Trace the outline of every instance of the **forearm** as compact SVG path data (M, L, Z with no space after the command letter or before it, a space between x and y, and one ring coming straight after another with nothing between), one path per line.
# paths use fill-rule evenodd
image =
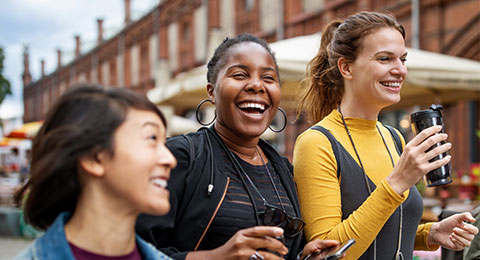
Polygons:
M353 238L357 241L355 247L350 250L346 259L356 259L362 255L368 248L382 228L385 223L393 213L403 200L400 197L393 201L390 195L385 194L384 188L381 184L363 204L346 219L342 221L341 214L329 211L328 207L324 207L316 209L317 215L316 220L311 222L308 219L312 218L313 213L307 213L304 215L307 223L306 230L309 241L310 240L319 238L324 239L330 239L344 241ZM304 205L302 202L302 209L310 207L308 202ZM317 212L323 212L320 214Z
M213 259L218 259L222 258L220 256L216 254L214 250L203 250L199 251L195 251L189 252L186 256L185 260L194 260Z
M367 199L346 219L342 221L342 200L348 198L341 198L340 181L336 174L337 169L336 160L328 140L322 136L316 138L311 135L305 135L297 141L294 156L294 174L297 185L302 213L302 217L307 224L305 228L305 234L308 241L315 239L331 239L345 241L354 237L357 241L355 247L351 248L346 259L356 259L364 253L395 210L405 199L405 195L398 195L385 180L380 179L377 187Z

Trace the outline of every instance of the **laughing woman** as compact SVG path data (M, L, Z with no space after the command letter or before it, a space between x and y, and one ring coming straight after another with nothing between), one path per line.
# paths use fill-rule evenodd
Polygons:
M15 259L133 259L171 259L134 234L134 227L137 216L142 212L164 216L169 210L169 193L165 187L171 170L176 164L175 159L165 145L166 122L162 114L155 105L142 96L126 89L110 89L106 90L96 87L78 87L63 95L49 113L33 144L32 154L31 177L17 195L19 201L26 194L25 217L28 222L41 229L46 229L45 234L34 241L32 245L19 255Z
M414 186L426 173L448 163L451 156L430 163L432 158L449 150L452 144L447 143L428 152L429 147L447 139L446 134L440 134L441 127L433 127L423 131L405 145L397 130L390 131L376 119L382 109L400 101L400 90L407 74L406 64L405 30L392 16L380 13L363 12L351 16L342 22L332 22L323 33L319 52L309 64L308 76L309 84L301 100L300 108L306 110L311 121L317 122L313 129L307 130L298 137L294 152L294 167L302 213L305 219L307 239L331 239L344 240L355 238L357 242L349 251L345 259L412 259L414 249L433 250L441 246L460 251L471 242L478 229L464 221L474 221L470 213L458 214L437 223L419 225L423 210L422 199ZM401 157L398 152L404 145Z
M280 82L276 60L268 45L264 41L246 33L235 38L226 39L216 50L208 65L207 86L209 101L215 105L217 115L215 124L210 128L202 128L198 132L169 139L167 145L178 160L178 165L172 172L172 177L169 183L172 209L166 217L140 216L137 225L138 233L166 253L177 259L278 259L282 258L295 259L303 248L303 255L319 252L318 258L324 254L322 249L336 245L336 241L315 240L304 247L303 238L303 222L300 217L300 211L290 163L260 137L272 122L280 102Z

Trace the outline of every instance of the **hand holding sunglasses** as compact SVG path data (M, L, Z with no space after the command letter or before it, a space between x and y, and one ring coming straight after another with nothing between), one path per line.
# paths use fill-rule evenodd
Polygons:
M266 210L262 213L259 214L260 218L265 226L276 226L284 228L284 235L288 237L293 237L299 234L303 229L305 225L304 221L299 218L294 217L290 217L285 211L269 204L265 203Z

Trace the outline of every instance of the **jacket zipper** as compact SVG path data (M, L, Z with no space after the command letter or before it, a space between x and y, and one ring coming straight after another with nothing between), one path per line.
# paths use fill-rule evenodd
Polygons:
M231 178L227 177L227 183L223 193L222 197L215 210L214 213L211 218L200 239L197 243L193 251L197 251L198 248L204 237L217 213L225 197L229 184L230 179Z

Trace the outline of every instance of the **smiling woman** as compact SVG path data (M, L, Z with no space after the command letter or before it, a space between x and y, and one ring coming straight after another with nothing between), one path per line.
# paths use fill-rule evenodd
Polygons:
M300 102L299 111L305 109L310 120L316 124L298 137L294 148L294 167L301 208L306 224L306 239L334 239L345 241L354 238L357 242L347 254L346 259L412 259L414 250L434 250L441 246L458 250L469 244L478 229L462 221L473 221L471 213L458 214L437 223L418 224L422 215L422 198L414 185L428 172L448 163L450 156L431 163L432 158L450 149L451 144L447 143L431 150L426 149L446 139L446 134L439 133L441 127L426 129L407 144L396 129L382 125L376 118L381 110L400 101L400 92L407 73L406 64L405 30L391 15L372 12L362 12L351 16L345 20L330 23L323 34L319 51L309 64L307 75L307 86Z
M279 259L283 258L292 259L303 256L316 252L322 257L324 248L336 245L336 241L317 240L305 245L303 241L303 230L304 224L301 219L295 186L293 182L291 164L266 142L260 139L260 135L269 127L277 111L280 100L280 82L276 60L268 45L263 41L252 35L245 34L234 38L227 38L216 50L208 65L207 79L208 83L206 87L209 99L215 106L217 115L215 124L209 128L203 128L194 133L169 139L166 143L178 160L178 165L172 172L172 177L169 183L170 197L172 208L170 214L164 217L141 215L137 222L137 230L140 235L176 259Z
M123 88L111 88L107 90L97 87L78 87L64 94L49 112L46 119L33 143L30 179L17 194L17 201L25 200L24 212L26 220L37 228L46 229L46 233L35 242L15 259L54 259L103 259L114 256L130 257L127 259L170 259L134 234L134 227L137 216L142 212L160 215L166 215L170 208L168 191L166 185L170 175L170 169L175 167L176 161L165 145L166 122L163 115L156 106L143 96Z

